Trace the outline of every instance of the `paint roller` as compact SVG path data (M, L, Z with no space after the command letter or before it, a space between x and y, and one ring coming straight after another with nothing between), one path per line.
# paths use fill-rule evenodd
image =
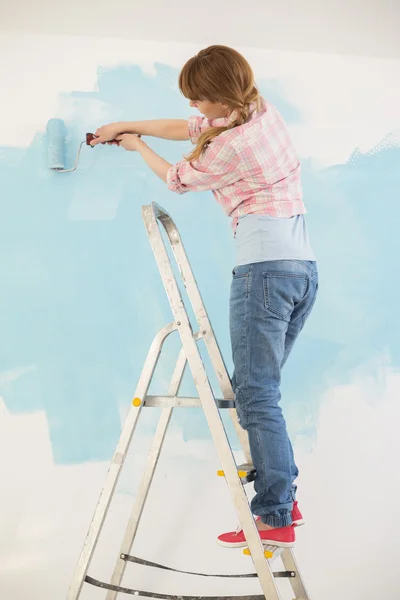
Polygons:
M48 122L47 127L48 153L48 167L56 172L63 173L75 171L78 165L82 147L85 143L92 148L90 142L97 137L92 133L86 133L86 137L84 141L82 141L79 147L74 166L68 169L64 169L65 163L65 148L66 130L64 122L62 119L54 118Z

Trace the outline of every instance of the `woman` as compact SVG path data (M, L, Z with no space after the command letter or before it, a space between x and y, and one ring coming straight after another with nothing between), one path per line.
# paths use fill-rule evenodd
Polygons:
M226 214L232 218L236 249L236 266L233 272L230 301L230 327L234 372L232 380L239 420L243 428L248 431L251 454L256 472L254 497L251 506L264 545L291 547L295 542L295 526L304 523L295 498L298 473L280 404L281 370L314 304L318 288L318 275L315 257L310 244L304 217L306 211L302 197L300 165L283 120L276 108L261 97L255 85L252 69L242 55L226 46L212 46L201 51L186 63L179 76L180 91L204 115L191 117L187 120L163 120L115 123L100 127L92 144L115 143L127 150L139 152L149 167L176 193L211 190ZM152 151L142 139L141 135L176 140L191 140L195 146L189 157L172 165ZM235 547L247 545L242 530L221 534L217 540L224 546Z

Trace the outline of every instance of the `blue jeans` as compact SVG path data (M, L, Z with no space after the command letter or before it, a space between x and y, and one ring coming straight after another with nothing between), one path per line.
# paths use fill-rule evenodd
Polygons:
M236 267L233 272L230 301L230 329L234 370L232 381L239 421L242 427L248 432L251 455L256 472L254 487L256 493L251 503L252 513L260 516L263 522L275 527L287 526L292 523L291 514L296 491L295 481L298 473L282 410L279 404L280 397L281 370L314 304L318 288L318 274L316 262L296 260L277 260L250 264Z

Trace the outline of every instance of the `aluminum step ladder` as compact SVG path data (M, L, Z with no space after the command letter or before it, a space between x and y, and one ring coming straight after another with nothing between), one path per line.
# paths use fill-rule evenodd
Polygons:
M281 600L277 579L284 577L289 579L296 600L310 600L297 565L292 549L284 549L271 546L265 548L260 540L244 487L245 483L254 479L247 434L238 423L231 383L178 230L168 213L155 203L142 207L142 214L149 239L175 320L160 330L153 340L142 370L132 403L118 443L68 591L67 600L78 600L85 582L107 590L106 600L115 600L119 593L163 600L215 600L223 598L231 600ZM173 410L179 407L202 407L218 454L222 469L217 473L225 477L248 547L244 552L251 555L256 572L237 577L258 577L263 595L235 596L182 596L156 593L123 587L121 583L127 563L131 562L171 571L189 573L144 560L130 554ZM161 415L148 457L147 464L135 500L110 583L103 582L86 575L100 535L131 440L143 407L162 407ZM165 340L173 331L178 331L182 345L169 387L168 396L152 396L147 394ZM168 240L170 244L198 324L198 331L194 333L179 289L162 235L160 225L164 228ZM220 409L228 409L245 456L246 464L237 466L220 415ZM211 360L223 398L215 399L197 343L199 339L203 340ZM198 394L197 398L181 397L178 394L186 363L188 363ZM280 555L285 571L272 572L271 561ZM236 577L229 575L190 572L191 575L219 577Z

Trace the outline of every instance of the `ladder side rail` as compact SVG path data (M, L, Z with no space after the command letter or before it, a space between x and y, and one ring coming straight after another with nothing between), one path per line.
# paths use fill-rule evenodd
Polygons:
M226 399L232 399L233 397L231 382L210 321L199 289L178 230L170 215L160 206L156 203L141 208L146 225L151 222L155 223L158 220L163 226L166 233L176 260L178 268L180 273L195 315L199 325L199 330L202 334L207 349L210 355L216 373L223 397Z
M285 570L297 573L296 574L296 577L288 578L295 596L295 600L310 600L309 596L304 583L292 548L286 548L282 554L281 559L284 566Z
M78 600L91 560L99 538L124 461L141 411L143 407L143 402L138 407L132 404L125 422L115 451L94 513L87 534L80 556L73 575L67 596L67 600ZM170 323L159 331L153 340L144 364L135 393L135 397L142 398L146 395L160 355L165 339L177 328L175 323Z
M157 220L161 223L166 233L191 304L199 325L199 330L202 334L206 348L210 357L224 399L234 399L234 393L232 389L231 381L203 301L180 235L178 230L170 215L160 206L156 202L142 207L142 214L148 233L157 227ZM232 408L229 412L245 458L245 462L252 462L247 432L239 425L236 408ZM164 276L160 271L165 286Z

